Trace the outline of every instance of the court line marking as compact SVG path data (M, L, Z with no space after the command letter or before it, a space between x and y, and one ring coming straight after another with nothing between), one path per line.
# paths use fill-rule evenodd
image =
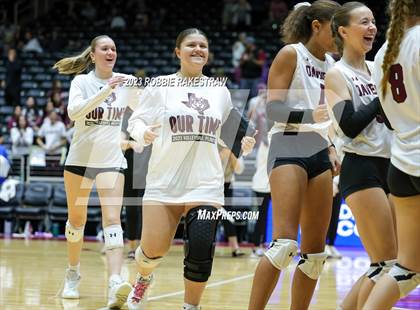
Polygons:
M245 275L236 277L227 280L217 281L213 283L208 284L206 287L207 288L215 287L234 282L250 278L254 276L254 273L253 273ZM171 293L164 294L156 296L149 297L148 300L156 300L179 295L183 295L185 291L183 289L182 291L178 291Z

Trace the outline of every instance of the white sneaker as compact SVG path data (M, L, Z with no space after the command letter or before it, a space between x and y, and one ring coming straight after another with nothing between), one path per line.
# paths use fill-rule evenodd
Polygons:
M117 282L111 281L110 286L108 292L108 302L107 307L110 309L121 309L127 300L127 298L131 290L132 286L127 282Z
M66 272L65 276L64 287L62 293L62 298L71 299L77 299L79 298L79 294L78 287L80 283L81 276L80 275L77 271L69 269L67 269Z
M141 275L137 274L137 278L135 283L127 299L127 305L129 310L141 310L145 309L146 303L147 302L148 288L149 288L153 278L153 274L147 279L148 278L143 278Z
M183 304L183 308L181 309L186 310L200 310L202 309L200 305L193 305L185 303Z

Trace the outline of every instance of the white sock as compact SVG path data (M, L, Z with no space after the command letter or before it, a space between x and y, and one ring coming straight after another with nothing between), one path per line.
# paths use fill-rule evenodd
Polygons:
M109 284L116 283L122 283L123 281L122 277L118 274L114 274L110 276L109 279Z
M76 271L79 275L80 271L80 261L77 265L73 266L69 264L68 265L68 269L74 271Z
M198 310L202 308L198 305L193 305L186 303L184 303L183 306L183 310Z

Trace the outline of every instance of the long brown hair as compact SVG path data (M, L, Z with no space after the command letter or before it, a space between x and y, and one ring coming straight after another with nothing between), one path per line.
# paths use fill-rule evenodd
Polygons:
M383 75L381 82L382 91L382 95L385 99L387 91L387 85L389 77L391 64L393 64L399 53L401 43L404 35L405 25L409 16L420 16L420 0L391 0L389 4L390 18L389 27L387 33L387 39L388 43L386 51L384 55L382 67Z
M113 40L107 35L101 35L96 37L91 41L90 46L86 48L83 52L78 55L71 57L67 57L60 60L54 64L53 69L57 69L60 74L69 74L67 75L75 74L79 74L83 72L93 64L90 56L90 52L94 52L98 41L105 38Z
M305 43L309 40L312 34L312 21L317 20L321 22L325 22L330 21L333 15L340 6L337 2L329 0L318 0L310 5L302 4L291 12L287 17L281 29L282 39L286 44L296 43L300 42Z
M342 38L338 30L340 26L348 26L350 22L351 14L352 11L360 7L366 7L366 5L360 2L352 1L354 2L349 2L342 5L333 16L331 22L331 28L334 39L340 54L342 55L343 51L344 43Z

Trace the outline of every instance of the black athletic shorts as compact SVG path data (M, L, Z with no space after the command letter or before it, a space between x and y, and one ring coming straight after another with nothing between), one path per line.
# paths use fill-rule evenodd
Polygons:
M332 165L329 158L328 145L327 141L318 134L314 132L303 132L296 135L277 133L272 136L268 158L268 174L277 167L284 165L297 165L303 168L307 173L309 179L313 178L328 170L332 169Z
M106 172L116 172L124 174L124 169L120 167L100 168L96 168L80 166L70 165L65 165L64 170L92 180L94 180L98 174Z
M389 187L391 194L397 197L406 197L418 195L420 194L420 177L416 177L408 174L400 170L391 163L389 168L388 175L388 181Z
M352 193L365 189L378 187L383 189L388 195L389 191L387 181L387 177L390 161L389 159L380 157L364 156L346 152L341 166L340 183L340 188L343 198L347 198Z

